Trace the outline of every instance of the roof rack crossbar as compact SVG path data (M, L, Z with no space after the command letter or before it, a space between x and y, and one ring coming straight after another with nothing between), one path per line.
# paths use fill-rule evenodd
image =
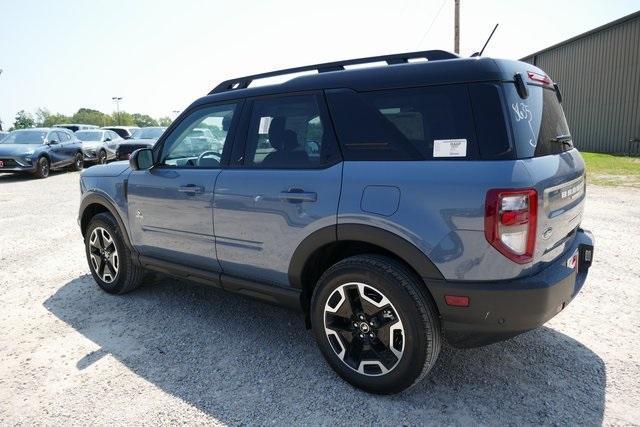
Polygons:
M389 65L407 63L411 59L425 59L429 61L433 61L458 58L456 54L441 50L429 50L427 51L421 51L370 57L331 62L298 67L274 71L242 77L224 81L214 88L209 94L211 94L246 88L255 80L283 75L292 74L308 71L316 71L320 73L345 70L345 66L378 62L385 62Z

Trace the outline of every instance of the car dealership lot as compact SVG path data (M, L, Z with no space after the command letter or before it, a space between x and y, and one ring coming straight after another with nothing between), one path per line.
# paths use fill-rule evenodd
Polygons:
M390 397L367 395L339 379L324 362L301 318L295 313L213 289L162 277L130 294L112 297L99 290L89 274L76 218L79 199L78 173L53 173L46 181L0 174L0 419L2 424L212 423L229 424L320 424L529 423L640 424L640 314L640 253L637 248L640 237L640 189L589 187L584 224L596 237L595 261L581 295L545 327L503 343L465 351L446 348L430 377L408 392Z

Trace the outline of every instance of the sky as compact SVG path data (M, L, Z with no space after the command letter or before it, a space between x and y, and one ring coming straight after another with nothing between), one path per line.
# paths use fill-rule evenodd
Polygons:
M0 0L0 113L4 128L10 127L17 111L24 109L32 113L40 107L69 116L83 106L109 112L115 111L114 96L122 97L121 110L175 118L174 111L181 110L225 79L283 68L344 59L429 49L453 50L454 0L429 0L361 1L349 0L295 1L117 0L71 1ZM480 49L496 23L501 24L483 55L517 59L640 9L640 0L525 1L501 0L461 0L460 55L467 56Z

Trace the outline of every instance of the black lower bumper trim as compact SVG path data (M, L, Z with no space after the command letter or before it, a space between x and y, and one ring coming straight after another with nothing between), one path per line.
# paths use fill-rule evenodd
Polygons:
M572 247L554 262L539 273L525 278L496 282L474 282L427 281L441 314L445 335L449 343L457 347L475 347L507 339L519 334L539 327L557 314L567 306L583 286L593 257L593 237L588 231L578 230ZM469 307L456 307L446 305L444 295L461 295L468 296L470 301ZM577 269L568 267L567 261L576 254L577 250L579 257Z

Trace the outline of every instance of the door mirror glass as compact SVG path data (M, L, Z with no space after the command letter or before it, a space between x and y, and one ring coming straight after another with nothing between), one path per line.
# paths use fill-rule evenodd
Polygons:
M130 166L132 170L145 170L150 169L153 165L153 151L149 148L142 148L133 152L130 157Z

